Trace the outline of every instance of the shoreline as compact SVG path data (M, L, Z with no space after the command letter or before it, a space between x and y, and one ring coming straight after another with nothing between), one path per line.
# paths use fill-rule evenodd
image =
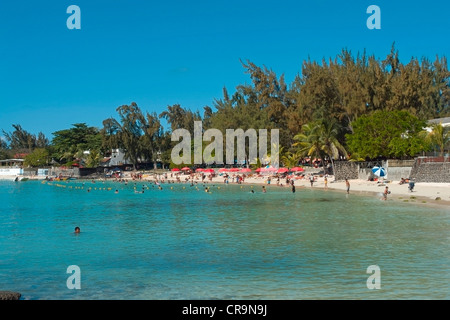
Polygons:
M388 195L387 201L393 201L417 204L436 207L450 207L450 183L426 183L422 182L416 183L413 192L408 191L408 184L399 185L399 181L393 181L386 183L381 183L357 179L350 180L350 194L369 196L374 196L379 195L380 199L386 185L392 193ZM294 179L294 183L295 187L306 188L311 188L322 190L331 190L339 192L346 193L346 186L344 181L331 181L335 178L331 175L328 180L327 188L325 188L324 178L319 176L314 183L312 188L307 178L299 179ZM267 184L267 177L257 177L251 176L244 179L243 185L265 185L270 187L287 188L291 187L285 185L285 178L280 178L280 186L276 186L276 178L272 178L271 184ZM220 176L213 177L211 182L207 176L203 182L206 183L224 184L224 177ZM144 175L142 179L134 181L149 181L154 182L157 175ZM15 176L0 176L0 181L9 181L14 182ZM25 177L32 181L40 181L45 180L45 177L35 177ZM171 172L167 172L168 177L165 181L177 182L176 177L170 177ZM131 173L126 172L123 178L132 182ZM104 181L103 178L85 178L76 180L97 180ZM180 175L181 183L186 183L184 180L188 175ZM229 184L233 185L237 185L236 181L231 183L233 175L230 175ZM194 179L194 182L203 183L200 179ZM108 179L105 181L114 181L114 179ZM440 200L435 199L440 198Z
M409 192L407 184L400 185L398 181L393 181L389 183L380 183L357 179L353 180L349 180L350 184L350 194L366 196L374 196L379 195L379 199L386 185L392 193L388 195L387 201L393 201L431 206L440 208L445 207L450 207L450 183L416 183L413 192ZM295 180L295 186L305 188L316 188L322 190L330 190L343 193L346 193L346 186L344 181L332 181L329 177L328 186L326 189L323 178L318 178L313 187L310 186L310 183L307 179ZM261 185L265 184L265 180L251 178L245 180L245 184L252 184ZM287 188L284 185L280 188ZM436 200L439 196L440 200Z
M357 179L349 180L350 184L350 194L366 196L373 196L380 195L380 199L385 186L389 186L390 193L387 201L394 201L424 205L442 208L443 207L450 207L450 183L416 183L413 192L409 192L408 184L399 185L399 181L394 181L387 183L380 183ZM328 180L327 188L325 188L324 178L319 178L314 183L312 188L323 190L330 190L338 192L346 193L346 186L344 181L330 181L335 178L332 175ZM266 184L267 177L247 177L242 184L245 185L263 185L271 187L286 188L291 188L285 185L285 179L280 179L281 186L276 186L276 179L272 179L271 184ZM294 186L302 188L311 188L309 180L305 179L295 179ZM224 184L224 178L215 176L210 182L206 177L204 183ZM156 181L152 178L143 178L143 181ZM176 182L176 178L169 178L167 180ZM234 181L228 184L237 185ZM201 180L194 180L201 184ZM439 196L440 200L436 200Z

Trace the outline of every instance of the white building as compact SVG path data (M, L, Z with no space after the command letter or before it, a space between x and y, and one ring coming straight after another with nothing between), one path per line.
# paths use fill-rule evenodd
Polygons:
M440 118L429 120L428 121L428 125L437 124L441 123L444 128L446 127L450 127L450 117L445 117L447 118ZM432 131L431 127L427 127L426 129L429 133L430 132Z
M111 152L111 156L107 157L102 160L101 166L105 167L109 167L126 165L130 165L132 164L129 160L125 158L125 153L123 150L119 149L113 149Z

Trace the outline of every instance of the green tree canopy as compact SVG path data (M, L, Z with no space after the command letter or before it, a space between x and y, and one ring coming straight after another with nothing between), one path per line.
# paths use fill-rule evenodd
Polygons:
M443 126L441 122L436 124L431 125L431 132L428 133L426 137L427 141L429 142L431 147L435 148L439 152L440 156L443 156L444 154L445 149L450 147L450 128L446 127Z
M46 148L49 144L48 140L42 132L39 132L37 136L25 130L18 124L13 124L14 132L7 132L3 129L2 131L6 141L9 145L9 149L13 150L15 152L21 152L30 153L36 148Z
M85 151L99 151L102 146L102 137L99 130L97 128L88 126L84 123L73 124L73 128L58 131L53 133L54 137L52 141L52 144L54 152L54 157L62 161L70 162L75 158L77 153Z
M36 148L34 151L25 157L24 165L26 166L35 167L43 167L48 165L49 159L49 152L44 148Z
M413 115L406 111L384 111L380 110L367 115L362 116L352 122L353 134L347 134L347 143L350 151L359 155L360 157L373 159L379 157L401 158L406 157L412 157L418 153L428 148L421 134L426 125L425 121L419 119Z

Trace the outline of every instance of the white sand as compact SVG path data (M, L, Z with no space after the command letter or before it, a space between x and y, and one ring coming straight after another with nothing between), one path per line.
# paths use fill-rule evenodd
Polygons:
M415 183L413 192L408 191L408 183L400 185L398 181L394 181L385 183L373 181L359 180L349 180L350 184L350 194L381 194L387 185L390 192L388 196L388 200L393 200L405 202L435 204L450 206L450 183ZM332 189L346 192L346 186L344 181L334 182L334 176L328 176L328 189ZM267 185L267 177L259 177L254 176L245 178L244 184L254 184ZM312 188L307 177L302 179L294 179L296 187ZM313 188L321 189L325 189L324 178L320 177L313 183ZM214 177L210 183L208 176L204 181L209 183L224 184L224 177L220 176ZM285 185L285 178L280 178L280 187L289 187ZM276 182L276 178L272 177L270 186L277 187ZM236 184L232 178L234 174L230 174L229 184ZM184 182L184 179L189 176L180 175L181 181ZM167 180L175 180L175 178L170 178L170 172ZM193 181L201 182L201 179ZM147 180L153 180L152 177Z
M388 196L388 200L393 200L406 202L419 203L434 204L446 206L450 209L450 183L416 183L413 192L408 191L408 184L399 185L399 181L394 181L386 183L381 183L363 180L350 180L350 194L381 194L387 185L391 192ZM267 176L263 177L254 175L246 177L243 184L248 185L252 184L267 185ZM338 190L344 192L346 191L346 186L344 181L334 182L334 176L328 177L328 189ZM303 188L311 188L309 180L306 178L301 179L294 179L296 187ZM224 176L216 176L210 182L207 174L205 182L209 183L224 184ZM320 177L314 184L312 188L325 189L324 178ZM8 180L13 181L16 176L0 176L0 180ZM144 180L153 181L154 175L144 175ZM232 178L235 174L229 174L229 184L236 184ZM272 177L270 186L277 187L276 182L276 178ZM285 184L285 178L280 178L280 187L287 187ZM175 175L170 177L171 173L169 171L168 176L168 180L175 181ZM181 182L184 182L187 175L180 175ZM125 179L130 179L130 173L126 172ZM29 178L34 179L42 178L36 176ZM201 182L201 178L193 181Z

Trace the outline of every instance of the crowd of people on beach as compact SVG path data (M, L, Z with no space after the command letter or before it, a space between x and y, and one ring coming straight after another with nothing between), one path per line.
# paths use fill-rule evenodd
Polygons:
M176 184L187 184L198 189L201 184L205 192L210 192L209 184L219 184L222 180L224 185L233 184L242 185L249 178L249 185L258 184L263 184L261 191L266 194L267 190L265 186L289 187L292 193L296 193L296 186L295 184L297 180L305 182L298 184L302 187L306 187L304 183L309 182L310 187L313 188L320 178L323 184L319 184L325 189L328 189L329 175L309 174L293 175L285 174L261 175L234 173L217 173L215 172L207 174L204 172L165 172L150 175L141 173L132 173L127 176L119 175L113 175L108 178L94 179L90 182L94 184L99 181L104 182L108 181L122 184L126 186L130 183L134 183L134 193L143 193L151 187L156 187L160 190L163 190L163 185ZM381 200L387 200L388 196L391 192L387 186L382 194ZM345 179L345 189L347 194L350 194L350 183L349 179ZM107 188L108 191L113 190L117 194L120 188ZM141 187L137 184L142 181L148 182ZM94 187L88 187L86 192L91 192ZM401 184L410 182L402 179ZM255 192L252 186L251 194Z

